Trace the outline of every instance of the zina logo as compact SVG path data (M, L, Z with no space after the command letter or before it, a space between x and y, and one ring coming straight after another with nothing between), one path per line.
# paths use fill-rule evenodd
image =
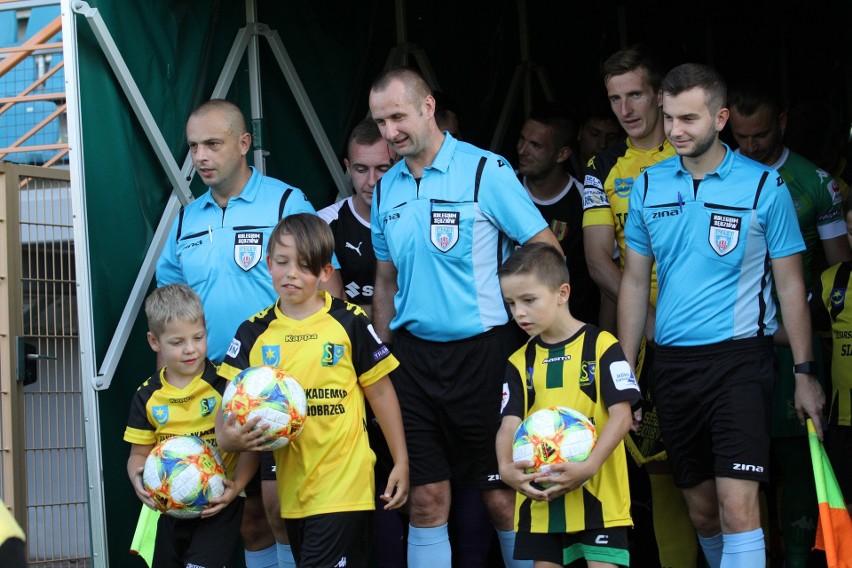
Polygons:
M753 472L762 473L764 470L763 466L760 466L749 464L734 463L732 468L736 471L746 471Z

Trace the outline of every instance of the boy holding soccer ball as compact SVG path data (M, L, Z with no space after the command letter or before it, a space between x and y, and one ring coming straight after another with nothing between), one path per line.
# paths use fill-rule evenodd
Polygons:
M216 448L215 420L227 382L217 375L216 368L207 358L207 337L205 319L201 300L191 288L182 284L170 284L154 290L146 300L145 307L149 328L147 336L150 347L162 357L165 366L140 386L133 398L124 439L132 444L127 466L127 472L139 499L151 509L157 509L156 504L143 485L142 474L146 460L156 444L174 436L190 435L199 437ZM210 501L211 506L202 511L199 518L181 519L162 514L158 519L152 567L182 567L188 565L217 567L229 565L238 539L243 510L244 498L237 498L252 475L251 461L225 452L221 452L226 472L225 490L221 497Z
M632 408L638 408L642 399L634 376L615 338L608 333L574 318L567 307L570 289L568 272L562 255L550 245L535 242L517 249L498 270L502 292L514 319L532 338L510 357L501 410L502 420L496 442L499 471L503 481L516 490L515 528L516 532L515 559L534 560L535 568L561 567L581 558L594 567L629 565L627 530L632 525L625 450L623 440L632 425ZM546 473L525 473L525 469L533 467L533 461L513 462L512 450L514 434L524 418L536 411L555 406L569 407L588 417L594 424L598 439L586 461L554 463Z
M298 214L285 217L272 231L267 249L267 265L280 300L242 323L218 372L231 380L248 367L267 365L279 368L294 376L305 390L309 409L299 437L274 452L280 507L297 565L303 568L342 566L349 568L366 567L370 556L375 504L373 467L376 459L369 445L366 428L365 399L370 403L390 449L394 462L384 494L385 509L399 509L408 497L408 458L398 400L387 374L399 364L374 331L362 308L331 296L318 288L331 277L334 240L329 226L316 215ZM269 436L262 433L266 425L259 421L257 429L233 428L233 419L218 414L217 433L222 447L256 456L263 450Z

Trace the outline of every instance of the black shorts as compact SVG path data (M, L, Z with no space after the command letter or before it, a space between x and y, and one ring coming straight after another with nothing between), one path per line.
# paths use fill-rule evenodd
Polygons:
M503 486L498 474L495 445L503 383L509 355L520 345L515 330L506 325L468 339L449 342L435 342L419 339L404 331L396 331L393 352L401 364L391 375L401 408L409 457L410 484L420 485L451 479L456 486L477 489L491 489Z
M259 469L261 481L276 481L276 464L273 452L271 451L265 451L261 453L260 467Z
M234 549L239 539L245 499L238 496L224 509L212 517L191 519L177 519L164 514L159 515L152 566L168 568L172 567L181 568L190 564L205 567L219 567L231 565Z
M577 533L539 533L519 532L516 536L514 554L515 560L533 560L550 562L564 567L581 558L593 561L605 562L623 566L629 566L628 527L612 527L607 528L585 530Z
M689 488L709 479L723 477L768 482L769 461L771 402L773 382L773 355L771 338L748 338L699 347L656 347L651 387L676 486Z
M334 566L344 566L348 568L367 568L369 561L374 538L373 511L357 511L324 514L311 516L299 519L285 519L286 528L296 563L300 568L326 568Z

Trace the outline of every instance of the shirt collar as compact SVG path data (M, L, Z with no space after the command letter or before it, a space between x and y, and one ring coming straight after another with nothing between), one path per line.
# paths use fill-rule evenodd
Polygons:
M439 151L431 164L423 169L425 170L431 169L435 169L445 173L448 169L454 152L458 143L457 139L447 132L444 132L445 138ZM412 175L408 167L407 163L403 158L403 171L410 176Z
M733 166L735 158L734 157L735 153L731 149L725 142L720 142L726 151L722 161L715 170L706 174L705 178L709 176L717 176L724 179L730 172ZM691 176L690 172L684 167L682 157L678 156L677 158L678 170L679 173L686 176Z
M244 201L249 203L254 202L258 195L260 183L262 175L258 172L254 166L250 166L252 173L239 195L230 198ZM212 192L208 187L208 191L198 200L205 206L212 205L210 206L220 207L212 196Z

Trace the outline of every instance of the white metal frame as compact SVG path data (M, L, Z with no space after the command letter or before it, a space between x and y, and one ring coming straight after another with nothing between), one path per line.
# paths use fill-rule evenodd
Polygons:
M172 223L181 207L193 200L189 187L194 171L188 153L182 167L178 167L100 13L82 0L63 0L62 8L66 90L67 95L72 204L75 218L74 229L80 326L81 365L84 381L88 378L92 387L83 391L83 401L91 524L93 566L108 567L100 424L97 391L109 387L154 273L156 260L159 256ZM77 14L85 17L162 166L172 184L173 189L137 277L104 359L99 368L94 351L93 303L88 250L88 238L83 160L84 141L82 132L77 45ZM238 31L210 98L221 98L227 95L243 55L247 51L251 97L252 127L258 129L263 115L259 68L259 37L265 37L293 94L341 197L348 195L348 175L344 174L333 149L291 60L277 32L256 21L256 0L246 0L246 25ZM253 154L255 166L264 172L265 154L262 148L256 147Z
M108 61L145 133L174 188L148 251L103 362L93 380L94 389L101 390L109 387L144 298L154 273L156 261L159 256L172 223L181 206L193 200L188 184L194 173L190 156L187 155L182 168L178 168L134 80L97 9L80 0L72 0L74 11L86 17ZM252 123L256 128L262 118L262 107L259 72L259 54L258 37L266 38L314 138L341 197L348 195L347 177L343 174L336 156L289 56L277 32L255 21L255 0L246 0L247 25L238 32L211 97L220 98L226 95L232 83L243 54L248 51ZM257 147L254 151L255 165L264 172L264 150Z

